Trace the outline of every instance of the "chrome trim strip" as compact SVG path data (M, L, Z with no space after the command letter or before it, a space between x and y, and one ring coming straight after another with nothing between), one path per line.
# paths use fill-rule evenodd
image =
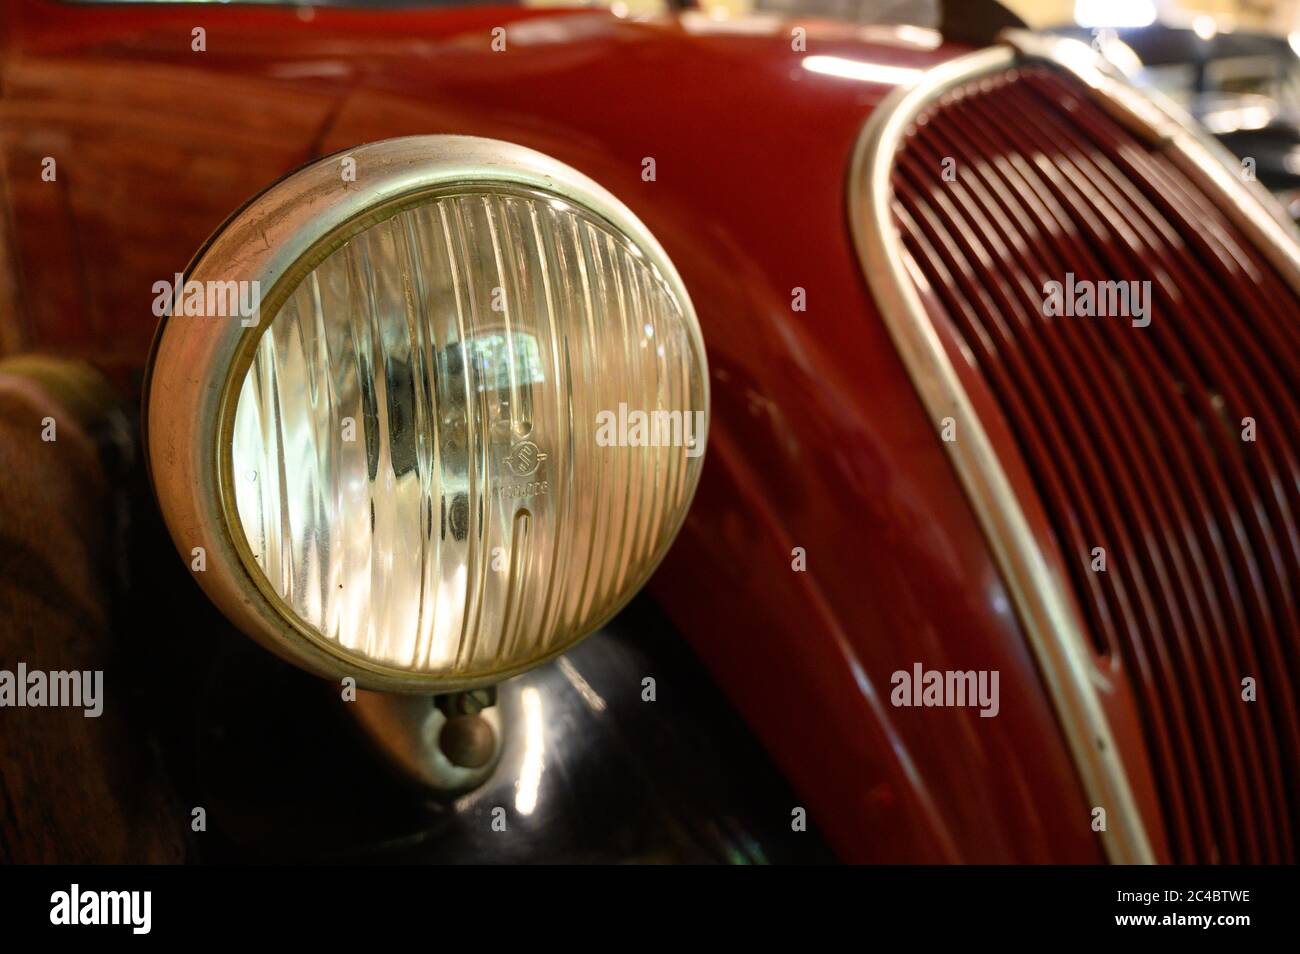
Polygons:
M891 178L894 159L916 117L942 94L981 76L1010 69L1020 61L1014 48L1003 44L962 56L928 71L915 85L894 90L875 110L862 129L849 170L848 212L861 266L895 344L937 429L945 416L957 420L960 439L944 444L994 553L1056 709L1091 806L1105 806L1109 829L1099 834L1111 863L1154 863L1154 852L1094 681L1097 675L1082 622L1074 609L1065 581L1052 574L990 439L906 271L903 244L890 212L894 196Z

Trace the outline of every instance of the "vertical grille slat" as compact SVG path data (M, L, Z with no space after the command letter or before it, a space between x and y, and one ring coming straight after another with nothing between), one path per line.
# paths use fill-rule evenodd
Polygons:
M1146 513L1156 514L1158 533L1145 526L1142 538L1148 540L1164 540L1170 537L1170 521L1160 519L1163 515L1159 496L1173 491L1172 484L1158 454L1153 450L1150 435L1144 431L1141 449L1135 448L1131 440L1121 439L1123 457L1128 463L1124 475L1121 499L1145 496L1144 509L1135 518L1143 522ZM1069 346L1073 354L1063 356L1052 369L1052 375L1069 379L1069 387L1063 392L1058 390L1052 403L1053 408L1069 410L1073 401L1083 401L1089 421L1132 418L1131 408L1118 407L1107 386L1098 390L1098 395L1105 406L1100 412L1091 396L1088 381L1104 381L1108 370L1097 364L1087 350L1072 342ZM1178 554L1162 549L1150 555L1161 569L1160 577L1152 584L1157 593L1169 593L1171 577L1183 590L1188 588L1189 580ZM1180 634L1185 630L1178 608L1176 604L1163 608L1163 619L1174 620ZM1161 487L1155 489L1153 497L1142 478L1142 473L1153 469L1160 479ZM1247 799L1239 766L1233 766L1238 805ZM1089 474L1089 484L1106 487L1108 475L1094 467ZM1076 428L1073 446L1087 448L1089 434ZM1216 779L1223 776L1222 758L1216 751L1212 762ZM1065 333L1065 338L1072 338L1070 326L1058 324L1051 331ZM1085 379L1080 379L1072 362L1072 358L1082 365ZM960 202L964 208L984 204L969 198ZM969 223L983 235L988 229L980 222ZM1203 730L1207 715L1198 711L1198 720ZM1062 336L1053 334L1042 336L1049 341ZM1117 519L1122 525L1128 516L1120 513ZM1172 566L1177 566L1179 573L1173 577ZM1197 673L1197 682L1203 681L1203 675ZM960 189L960 183L951 185L954 190ZM1075 551L1087 554L1088 548ZM1118 388L1123 389L1123 382L1117 382ZM1087 495L1086 487L1079 495Z
M1170 240L1165 247L1149 244L1146 251L1156 257L1182 287L1194 290L1182 296L1182 304L1193 312L1188 326L1194 335L1202 328L1216 329L1215 312L1204 309L1202 291L1214 298L1221 313L1231 313L1231 306L1212 283L1203 289L1204 276L1190 271L1178 256L1178 236L1158 216L1131 182L1119 175L1104 156L1096 155L1090 174L1113 185L1117 193L1115 212L1125 220L1138 222L1153 235L1159 234ZM1204 635L1214 643L1206 649L1210 665L1226 672L1258 672L1258 662L1248 640L1239 652L1228 634L1248 632L1232 576L1220 545L1217 550L1213 574L1205 554L1215 550L1215 535L1190 536L1190 550L1202 578L1210 579L1205 596L1213 615L1213 630ZM1265 826L1265 860L1275 861L1277 839L1290 840L1274 737L1267 720L1258 729L1258 733L1249 726L1244 707L1233 703L1233 687L1221 680L1220 690L1229 708L1224 724L1232 726L1251 766L1246 771L1239 765L1233 771L1271 779L1275 782L1267 791L1256 787L1254 795ZM1209 507L1196 477L1197 471L1183 453L1185 445L1197 441L1197 434L1187 431L1187 416L1160 425L1168 433L1179 435L1167 444L1178 456L1179 472L1193 477L1171 491L1177 495L1181 489L1187 501L1181 520L1190 522L1194 514L1205 512ZM1088 148L1067 125L1048 112L1043 120L1051 125L1053 134L1061 136L1081 153ZM1167 358L1171 351L1186 362L1168 322L1156 326L1158 344L1165 340ZM1152 377L1168 384L1168 374L1152 375L1149 368L1139 364L1130 373L1138 383ZM1165 418L1158 395L1147 403L1157 417ZM1233 609L1231 628L1224 617L1222 605ZM1134 352L1128 337L1121 334L1115 338ZM1204 461L1204 473L1214 475L1213 465ZM1274 815L1280 820L1281 832L1276 832L1272 823ZM1267 762L1268 772L1262 772L1262 762ZM1216 344L1202 345L1212 352ZM1284 669L1280 679L1289 683ZM1168 395L1176 407L1176 395ZM1266 794L1272 804L1264 804Z
M1039 491L1098 651L1115 653L1132 676L1175 861L1294 862L1300 789L1300 724L1296 714L1300 624L1295 595L1300 577L1300 300L1262 253L1168 157L1136 140L1065 75L1046 67L1024 67L981 79L945 95L917 118L893 164L894 216L905 248L988 382ZM1151 324L1135 328L1127 317L1049 317L1042 306L1047 281L1066 282L1068 272L1079 282L1150 282ZM1107 572L1092 571L1092 547L1106 547ZM1257 702L1242 701L1242 678L1258 681ZM1257 441L1241 440L1241 420L1256 420ZM955 159L956 178L944 179L946 158Z
M1164 481L1143 504L1159 526L1153 558L1164 561L1165 570L1158 584L1174 623L1184 682L1193 698L1208 700L1208 707L1197 707L1199 735L1204 739L1217 739L1216 727L1233 725L1233 708L1221 679L1215 688L1215 672L1222 671L1211 647L1198 587L1194 584L1179 551L1173 528L1180 518L1169 516L1164 500L1178 497L1157 448L1145 458L1145 467ZM1129 267L1125 249L1134 256L1151 253L1148 239L1136 218L1118 206L1118 196L1102 197L1092 183L1102 179L1095 169L1086 167L1086 156L1071 149L1060 160L1061 176L1052 183L1058 199L1070 209L1082 209L1089 215L1089 236L1104 257L1104 271L1131 281L1142 277ZM1233 797L1220 803L1223 816L1239 820L1243 840L1253 844L1253 850L1239 855L1230 827L1225 827L1227 857L1258 861L1261 847L1236 743L1230 736L1227 745L1203 744L1216 779L1227 776ZM1060 129L1050 131L1039 128L1038 114L1030 114L1021 125L1037 149L1046 150L1054 137L1073 147ZM1130 421L1138 433L1149 433L1145 420L1162 409L1158 400L1146 407L1130 403L1119 420ZM1130 344L1131 335L1109 323L1103 331L1121 347ZM1130 370L1129 382L1142 383L1148 376L1141 367ZM1162 283L1176 301L1187 296L1177 296L1177 287ZM1064 328L1077 334L1079 325L1066 321ZM1119 223L1110 236L1105 232L1108 223ZM1268 845L1274 842L1270 823ZM1121 437L1130 429L1119 429Z

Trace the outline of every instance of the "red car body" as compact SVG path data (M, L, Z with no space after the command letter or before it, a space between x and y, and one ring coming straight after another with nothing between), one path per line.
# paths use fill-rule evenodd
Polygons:
M842 859L874 862L1097 862L1103 860L1079 777L986 540L882 321L854 251L844 198L850 155L861 126L897 79L967 51L926 31L807 23L808 52L793 49L790 23L774 19L715 23L698 14L638 22L596 12L487 8L372 12L212 6L85 6L21 0L5 13L0 103L9 265L18 295L3 323L4 347L89 356L127 388L137 385L156 321L150 311L152 283L182 270L209 233L253 193L311 158L373 140L422 133L471 134L522 143L570 164L616 194L649 226L677 265L697 308L708 351L713 398L710 457L687 525L653 583L654 593L768 749ZM1003 689L999 715L891 707L890 676L923 660L926 668L999 670ZM1141 752L1124 682L1116 678L1106 699L1124 745ZM808 69L807 52L883 68L858 79ZM57 160L57 185L41 181L43 158ZM1133 783L1147 805L1151 787L1141 768ZM506 50L492 49L494 27L505 28ZM1165 855L1154 812L1149 812L1158 856ZM191 48L196 27L205 30L206 50ZM654 181L642 179L645 158L655 159Z

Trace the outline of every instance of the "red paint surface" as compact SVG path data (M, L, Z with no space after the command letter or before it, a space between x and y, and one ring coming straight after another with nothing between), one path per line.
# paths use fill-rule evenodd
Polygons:
M210 230L251 193L310 157L370 140L417 133L469 133L520 142L570 163L619 196L650 226L680 269L700 316L711 364L714 403L709 458L688 525L653 585L657 595L794 784L801 799L844 858L861 861L1101 861L1080 785L987 546L872 302L845 220L844 183L854 136L889 85L824 75L802 65L807 54L920 70L961 52L960 48L923 49L882 31L809 24L808 53L792 52L788 24L742 30L699 20L632 23L600 13L537 14L501 9L372 14L321 11L304 24L293 11L238 8L60 8L27 0L11 15L0 122L28 345L89 354L122 371L140 367L153 327L151 284L180 270ZM928 669L999 670L1002 711L981 719L976 710L894 708L889 677L919 662ZM40 157L59 155L59 200L39 191ZM490 29L507 26L507 52L492 53ZM207 53L190 52L190 29L207 29ZM807 311L791 311L793 288L806 289ZM794 547L807 553L807 572L791 571ZM656 159L656 182L640 178L645 156Z

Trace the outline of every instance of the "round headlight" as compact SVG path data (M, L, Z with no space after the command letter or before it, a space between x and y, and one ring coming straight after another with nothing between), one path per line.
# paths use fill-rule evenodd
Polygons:
M667 256L644 227L617 199L571 168L518 145L465 137L415 137L372 144L317 162L272 187L231 218L170 292L171 309L157 340L146 399L149 462L154 486L174 541L207 593L237 625L278 652L323 675L352 675L364 687L436 692L492 683L560 652L612 616L645 582L678 531L698 480L707 428L708 390L704 350L691 302Z

